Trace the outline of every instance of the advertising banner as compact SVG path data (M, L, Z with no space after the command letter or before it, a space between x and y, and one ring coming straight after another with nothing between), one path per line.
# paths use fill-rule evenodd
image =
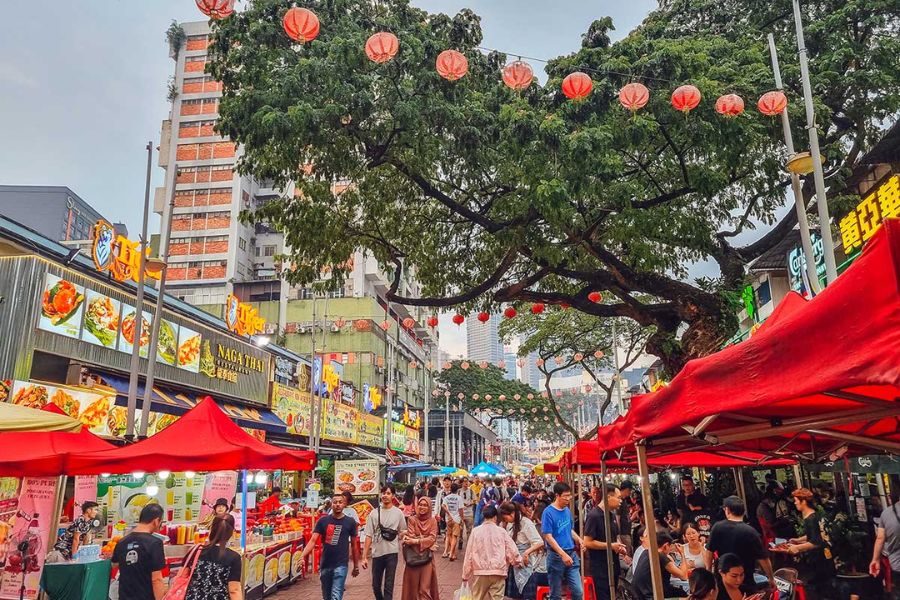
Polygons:
M71 417L79 420L94 433L98 435L119 435L124 432L125 407L111 414L115 400L115 393L110 393L87 391L77 388L41 383L34 383L16 380L12 384L11 403L33 408L42 408L49 403L55 405ZM121 415L121 432L118 427L118 419Z
M351 443L357 443L358 431L358 413L355 409L327 399L322 399L322 410L324 418L324 424L322 437L329 440L346 442Z
M213 508L217 499L224 498L230 504L236 494L238 473L235 471L219 471L206 474L202 495L202 504L200 510L200 521L202 522L213 513Z
M0 480L0 565L5 565L7 552L14 549L6 543L14 524L18 505L18 498L21 479L13 477L2 477Z
M185 473L171 473L165 480L161 480L154 474L137 477L130 475L99 477L96 494L102 513L106 515L107 534L111 536L114 529L118 531L133 527L137 523L141 511L148 503L157 502L164 508L166 521L179 523L192 522L197 518L201 510L205 480L203 476L186 477ZM153 497L146 492L149 485L156 485L159 490Z
M342 492L346 491L359 496L374 495L378 493L380 480L379 461L367 459L365 460L335 461L335 487Z
M76 476L74 488L74 505L73 514L68 515L72 520L76 519L75 515L82 515L81 505L88 501L96 501L97 497L98 476Z
M71 338L79 338L85 296L84 287L47 272L41 298L41 311L38 325L39 329Z
M25 585L24 598L33 599L37 597L41 572L50 543L49 529L54 507L57 479L52 477L28 477L23 478L16 511L15 522L9 534L7 545L10 549L6 557L6 562L0 580L0 599L16 599L20 597L23 580Z
M417 456L420 454L420 447L419 430L409 427L405 427L405 447L404 452L407 454Z
M245 600L260 600L263 596L263 585L265 562L265 548L260 549L246 553L243 557L243 572L245 573L244 590L244 596Z
M401 452L406 452L406 427L401 423L391 421L391 427L390 446L393 450Z
M309 392L306 392L274 382L272 394L272 410L287 426L287 433L301 435L309 435L311 419L311 410L312 406Z
M385 448L384 433L384 419L375 415L363 414L358 414L358 420L359 424L358 431L357 440L359 444L376 448Z

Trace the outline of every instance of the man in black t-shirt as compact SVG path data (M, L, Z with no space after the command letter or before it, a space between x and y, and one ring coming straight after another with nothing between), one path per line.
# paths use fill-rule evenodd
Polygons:
M673 574L682 579L687 579L687 566L677 567L668 554L673 548L672 544L673 540L669 532L657 531L656 536L663 587L664 598L683 597L685 594L671 584L671 578ZM641 542L644 549L634 567L634 572L632 580L632 586L636 600L654 600L650 560L649 539L645 529L642 534Z
M712 528L707 542L706 565L709 570L713 570L713 557L731 553L735 554L740 558L744 567L745 579L741 589L746 592L755 592L757 587L753 575L757 562L769 581L770 588L775 589L774 575L771 563L759 533L749 525L743 522L745 507L743 502L738 496L729 496L722 502L726 519L715 524Z
M791 555L802 555L804 559L802 563L801 574L808 591L808 596L817 600L831 598L834 592L835 567L829 540L820 516L814 508L814 495L808 488L801 488L793 492L795 506L803 518L804 536L789 540L788 551Z
M162 570L165 566L165 556L162 540L153 535L160 527L163 515L163 509L159 504L154 503L145 505L140 514L139 522L132 532L126 536L117 544L111 561L119 568L119 598L131 600L161 600L167 590L162 575Z
M700 513L706 511L708 507L708 501L705 495L696 488L692 477L688 476L683 476L681 482L682 489L676 497L676 507L681 517L681 523L695 522L695 516Z
M358 534L358 527L356 521L343 513L347 501L342 494L336 494L332 500L332 514L321 517L316 523L313 534L302 553L301 558L304 562L321 538L322 544L322 553L319 574L323 600L342 600L351 554L354 566L352 576L356 578L359 574L359 551L358 544L354 543Z
M620 492L616 486L611 484L605 484L605 498L587 516L584 528L584 546L588 550L590 574L593 579L597 600L611 600L610 580L608 567L605 520L605 510L614 511L618 509L621 503ZM617 588L620 572L619 555L625 552L625 546L617 541L613 541L610 545L613 553L613 585ZM619 528L614 514L610 514L610 532L612 540L618 540Z

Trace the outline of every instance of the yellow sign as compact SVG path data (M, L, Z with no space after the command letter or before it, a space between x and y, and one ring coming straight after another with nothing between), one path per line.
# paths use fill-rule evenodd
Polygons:
M141 261L140 242L132 241L121 235L117 235L112 225L104 220L98 220L94 227L92 237L92 258L97 269L102 272L109 271L113 278L118 281L124 281L128 279L138 282L140 277L140 265ZM161 274L157 272L150 272L145 269L145 276L154 279L159 279ZM149 258L150 250L149 246L144 255Z
M251 336L264 331L265 325L265 319L259 316L257 309L248 304L240 302L238 298L232 294L227 297L225 311L225 319L228 329L237 334Z
M325 364L323 371L323 380L330 397L333 397L334 390L340 385L340 374L329 364Z
M900 217L900 175L894 174L862 200L857 207L840 221L840 227L843 246L846 253L859 246L872 237L886 218Z

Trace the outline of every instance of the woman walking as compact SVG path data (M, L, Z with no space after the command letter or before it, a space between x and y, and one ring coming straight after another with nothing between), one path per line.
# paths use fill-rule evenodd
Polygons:
M471 586L473 600L503 600L508 569L510 565L520 566L521 558L511 537L497 524L498 510L494 505L486 505L482 510L483 523L474 529L466 549L462 577L464 582L472 581Z
M511 502L505 502L500 506L499 514L509 534L522 558L522 566L512 568L512 576L507 579L506 590L506 597L525 600L535 600L538 586L548 586L545 545L534 522L523 514L521 505Z
M186 592L185 600L240 600L244 597L241 582L242 568L242 560L240 554L226 547L234 534L234 521L230 514L216 515L211 525L209 538L200 551L200 555Z
M407 518L407 530L402 542L403 546L403 556L406 563L403 576L401 600L439 600L438 585L432 550L436 543L437 535L437 522L432 513L432 502L428 497L423 496L416 499L415 514Z

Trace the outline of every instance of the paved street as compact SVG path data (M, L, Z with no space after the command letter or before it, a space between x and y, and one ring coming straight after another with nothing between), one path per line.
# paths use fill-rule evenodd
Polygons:
M462 568L462 550L457 560L453 562L443 558L438 553L436 560L440 593L440 600L452 600L454 592L460 587ZM292 586L270 597L274 600L315 600L321 597L318 577L315 573L311 578L298 582ZM372 600L371 571L362 571L357 578L348 577L346 591L344 596L345 600ZM401 593L404 564L401 557L397 573L394 600L399 600ZM442 544L441 538L438 544Z

